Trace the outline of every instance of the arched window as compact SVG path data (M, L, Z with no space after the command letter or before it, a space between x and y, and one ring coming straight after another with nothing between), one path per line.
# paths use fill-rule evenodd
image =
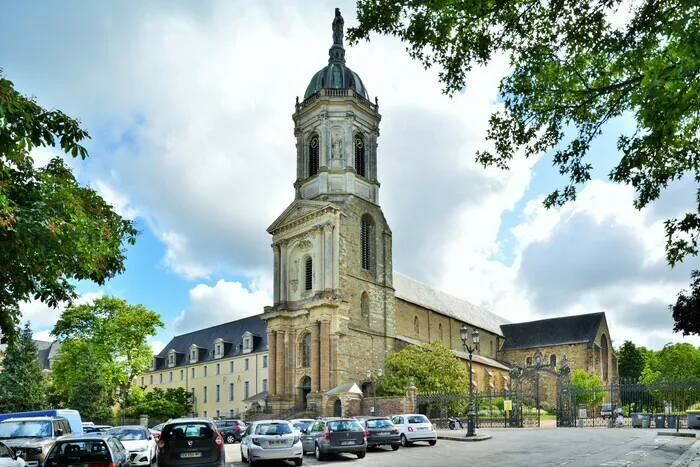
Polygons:
M550 360L550 366L555 367L556 365L557 360L556 355L551 355Z
M608 343L607 338L604 333L601 337L601 349L602 371L602 377L604 381L608 381Z
M362 269L372 272L373 241L374 237L374 223L369 215L365 215L361 218L360 233L360 242L361 264Z
M313 135L309 142L309 153L308 176L311 177L317 174L319 170L320 150L320 141L318 135Z
M532 365L532 357L527 357L526 360L526 366L528 366L528 367Z
M438 333L440 341L442 341L444 339L443 332L443 328L441 323L439 323L438 329Z
M419 334L419 321L417 316L415 316L414 319L414 332L416 335L417 337Z
M299 344L300 366L303 367L311 367L311 337L310 333L306 333L302 338Z
M354 143L355 151L355 165L357 174L366 177L366 158L365 141L363 135L359 133L355 135Z
M368 294L364 291L361 297L361 317L363 322L369 325L370 309L370 300Z
M313 270L313 265L312 260L311 258L307 258L305 262L305 290L307 291L312 290Z

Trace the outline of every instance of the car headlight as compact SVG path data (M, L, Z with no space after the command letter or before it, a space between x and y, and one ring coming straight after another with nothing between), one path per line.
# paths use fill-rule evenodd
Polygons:
M135 449L136 452L143 452L147 450L147 446L140 446Z
M42 453L42 448L40 447L30 447L26 449L28 455L38 455Z

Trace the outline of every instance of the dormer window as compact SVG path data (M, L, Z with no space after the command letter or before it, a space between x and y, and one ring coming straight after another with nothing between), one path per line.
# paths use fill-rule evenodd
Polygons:
M223 357L225 352L225 347L223 339L219 338L214 341L214 343L213 354L214 358L218 359Z
M176 351L173 349L168 352L167 363L167 367L172 367L176 366L177 362L177 355Z
M242 352L245 354L250 353L253 351L254 345L254 336L251 332L247 332L243 334L242 339Z
M199 354L199 349L196 345L192 345L189 351L190 363L197 363Z
M151 371L155 370L157 362L157 360L155 356L152 359L151 366L150 364L149 371Z

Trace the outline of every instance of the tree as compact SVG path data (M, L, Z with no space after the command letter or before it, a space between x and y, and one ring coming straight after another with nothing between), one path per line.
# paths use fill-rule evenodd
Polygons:
M163 420L184 416L192 411L192 407L190 401L190 394L183 388L169 388L165 391L159 388L154 389L148 393L139 387L135 387L128 401L128 407L126 411L127 416L131 418L136 418L142 415L148 415L150 419Z
M91 280L101 285L125 269L125 243L134 244L137 232L131 221L123 219L91 188L80 186L69 167L57 156L44 167L37 167L29 153L36 147L58 146L66 154L84 159L88 156L87 150L79 143L90 136L80 126L78 121L57 110L47 110L15 90L12 82L0 76L0 246L0 321L0 330L8 342L15 338L20 315L19 304L32 299L39 300L53 307L76 298L74 282L78 280Z
M0 374L0 413L39 410L46 408L47 404L47 384L42 372L43 368L39 359L38 350L31 331L29 323L27 322L16 340L8 347L6 355L2 363L2 370Z
M576 388L576 401L579 403L583 403L588 404L589 408L596 406L602 403L605 397L606 393L600 374L589 375L584 369L577 369L572 372L571 377L571 385Z
M679 380L697 381L700 380L700 349L688 343L677 343L675 344L668 344L662 349L649 355L646 360L644 369L642 372L642 381L647 384L660 383Z
M379 378L377 393L383 395L402 395L406 393L409 377L413 377L413 382L419 392L465 393L469 391L469 375L464 365L452 350L439 342L435 342L421 346L409 345L403 349L388 356L385 362L386 374Z
M625 341L618 351L618 370L620 378L632 381L637 382L640 378L645 365L645 347L638 348L632 341Z
M78 343L89 343L103 374L109 383L114 387L119 386L125 390L129 388L134 377L148 368L152 358L152 349L146 342L147 337L156 335L157 328L163 326L160 315L142 305L130 305L125 300L108 296L98 297L93 303L67 306L51 333L68 349L79 348ZM67 359L60 359L54 372L75 371L74 363Z
M675 322L674 328L674 332L680 332L685 336L691 334L700 335L700 271L694 270L691 274L691 289L690 293L684 290L679 293L675 304L669 306Z
M697 78L700 61L697 46L700 35L700 8L696 0L643 0L633 5L632 16L623 26L612 24L613 17L621 7L622 0L589 0L544 2L533 0L451 2L430 0L399 2L392 0L358 0L358 26L347 31L351 44L370 37L371 33L395 35L406 43L409 55L427 68L436 65L441 68L439 79L449 97L466 86L467 73L474 67L488 64L494 55L506 55L510 60L510 74L501 79L499 92L505 107L491 116L487 139L494 143L494 150L477 153L477 161L484 165L508 169L512 159L522 154L527 158L553 149L553 163L569 180L565 187L550 194L543 203L547 207L558 206L576 198L576 187L590 180L592 165L586 158L592 143L611 119L627 115L637 122L633 134L619 136L617 145L622 157L608 175L613 182L633 185L637 195L633 205L640 210L657 198L670 182L688 173L700 182L698 159L700 144L700 82ZM700 230L700 197L694 198L696 209L680 219L668 219L665 225L667 236L666 250L668 263L673 266L687 255L697 255Z
M63 395L66 407L78 410L84 420L103 422L110 422L115 417L112 407L114 402L112 386L101 370L100 362L90 343L81 342L69 347L65 353L62 346L58 359L61 363L60 368L65 368L65 360L72 359L70 367L73 370L69 385L61 384L64 388Z

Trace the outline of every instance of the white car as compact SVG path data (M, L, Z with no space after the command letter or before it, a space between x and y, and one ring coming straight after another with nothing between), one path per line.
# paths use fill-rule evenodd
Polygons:
M130 455L132 466L150 466L156 458L156 444L153 434L147 429L138 425L122 426L109 429L106 434L114 436L121 442Z
M248 462L252 467L257 461L270 460L292 460L296 466L301 466L303 462L303 449L300 436L289 421L283 420L264 420L255 421L248 425L240 443L242 462Z
M399 431L401 445L405 447L416 441L426 441L432 446L436 444L437 440L437 432L435 427L425 415L419 414L403 414L392 417L392 422Z
M13 450L6 445L0 441L0 467L25 467L25 462L23 458L19 458L15 455Z

